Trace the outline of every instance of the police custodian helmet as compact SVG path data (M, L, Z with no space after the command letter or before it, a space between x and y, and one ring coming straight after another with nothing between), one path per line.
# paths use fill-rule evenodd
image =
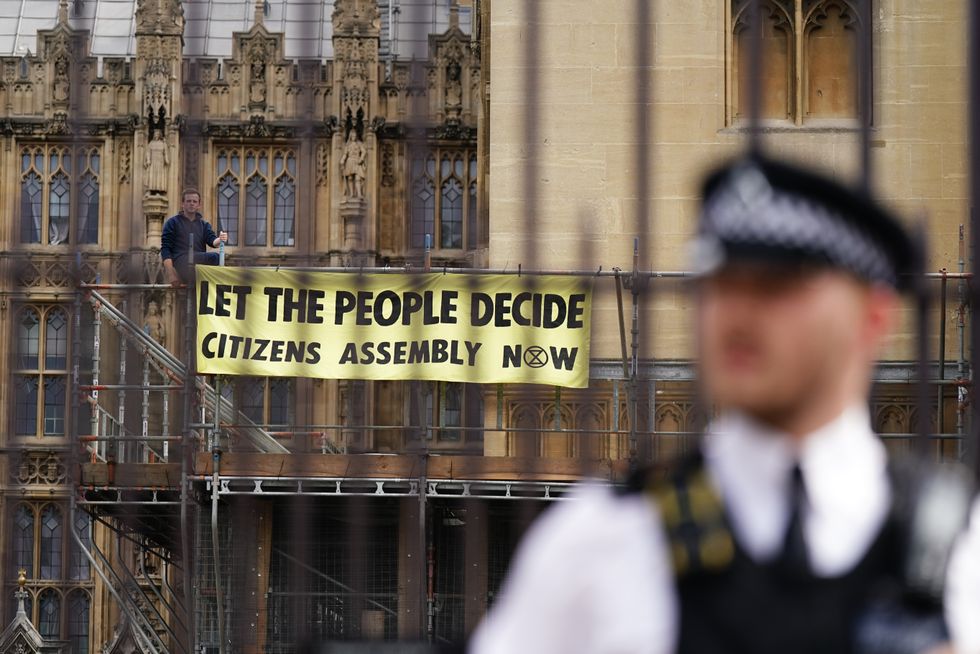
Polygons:
M703 204L692 254L694 271L701 275L713 274L729 262L746 260L787 264L816 264L845 270L870 283L883 284L902 290L911 289L916 274L922 271L921 244L912 239L897 217L874 201L869 194L795 165L777 161L758 154L752 154L736 160L709 175L703 187Z

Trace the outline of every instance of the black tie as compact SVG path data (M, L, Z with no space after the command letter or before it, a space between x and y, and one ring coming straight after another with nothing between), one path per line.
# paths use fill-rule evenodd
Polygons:
M804 512L807 501L805 485L802 473L798 465L794 465L791 470L789 490L790 514L782 552L778 560L778 567L792 579L799 579L807 577L810 573L809 560L803 526L803 520Z

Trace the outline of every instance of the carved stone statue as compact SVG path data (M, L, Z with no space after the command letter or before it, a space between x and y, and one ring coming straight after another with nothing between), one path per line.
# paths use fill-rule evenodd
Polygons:
M461 71L461 67L459 63L455 61L451 61L446 68L445 102L445 106L447 110L447 115L458 115L462 102Z
M147 146L143 166L146 172L145 179L146 190L152 194L163 194L167 191L168 169L170 162L168 148L159 130L155 130L152 139Z
M161 344L164 344L166 333L161 309L156 301L150 301L147 306L146 315L144 324L151 338Z
M249 100L252 105L263 105L266 100L266 86L265 63L257 61L251 64L250 75Z
M363 199L367 168L366 163L366 149L362 141L357 138L356 130L351 129L348 134L340 164L344 180L344 194L347 199Z
M69 63L66 57L60 56L55 60L54 67L53 94L53 98L55 102L63 103L69 100L70 91L69 68Z

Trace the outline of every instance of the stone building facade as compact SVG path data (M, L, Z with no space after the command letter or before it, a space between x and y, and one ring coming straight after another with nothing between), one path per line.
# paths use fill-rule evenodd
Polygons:
M620 481L633 461L664 460L685 450L711 414L695 397L690 295L677 279L632 277L630 270L682 271L697 209L697 180L706 167L741 150L746 134L746 0L688 2L461 0L257 0L44 0L1 4L0 81L0 415L0 617L14 619L18 570L24 569L25 612L42 637L66 642L70 652L291 651L304 639L460 639L478 622L497 589L519 534L540 509L585 475ZM225 264L314 268L421 267L625 271L597 280L590 389L266 378L198 379L186 393L186 295L165 287L159 253L161 228L190 186L201 192L204 217L229 234ZM929 214L930 270L960 268L960 225L967 221L963 2L862 3L845 0L764 0L765 147L852 178L859 173L858 76L852 66L862 29L872 33L873 186L906 215ZM907 319L881 368L873 416L900 447L917 422L910 380L914 332ZM956 340L965 316L956 280L948 280L945 331L944 377L964 377L970 368ZM965 399L951 383L931 408L943 455L956 455ZM256 455L245 432L207 430L217 402L233 408L232 421L262 425L277 446ZM630 342L630 302L638 302L639 340Z

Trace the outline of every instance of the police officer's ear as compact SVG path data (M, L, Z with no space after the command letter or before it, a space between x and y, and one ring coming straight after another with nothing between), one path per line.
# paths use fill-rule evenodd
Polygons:
M865 293L866 297L862 333L862 339L872 354L876 355L882 346L883 342L892 331L895 324L899 318L901 307L900 296L894 288L883 284L868 284Z

